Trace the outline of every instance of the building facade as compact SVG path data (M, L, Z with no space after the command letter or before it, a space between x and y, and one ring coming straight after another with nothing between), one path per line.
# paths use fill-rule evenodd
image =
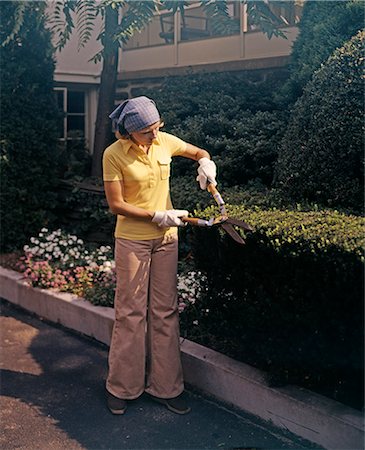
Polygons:
M277 5L272 6L276 15L280 16L285 24L284 29L287 39L280 37L269 38L250 22L245 4L235 1L228 2L230 20L228 29L208 18L204 9L200 6L200 2L190 1L184 12L171 13L163 10L156 14L150 24L140 33L136 33L120 51L116 97L116 103L134 95L134 91L140 92L141 87L158 85L167 76L179 75L203 71L254 71L261 73L285 68L288 63L292 45L298 33L297 25L301 15L301 7L293 5L289 8ZM99 51L97 37L102 25L100 21L95 27L94 34L85 48L79 49L76 34L62 51L57 53L57 61L55 75L55 88L59 106L64 112L63 122L60 126L60 139L84 139L88 148L92 150L94 137L98 90L100 82L101 64L95 64L89 60Z

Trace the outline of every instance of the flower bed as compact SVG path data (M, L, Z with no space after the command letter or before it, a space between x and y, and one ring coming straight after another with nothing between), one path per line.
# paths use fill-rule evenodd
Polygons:
M60 229L51 232L44 227L37 237L32 237L29 244L24 246L24 256L19 259L18 268L23 274L26 280L34 287L58 290L62 292L69 292L84 298L95 305L112 307L114 303L114 293L116 285L116 272L112 249L109 245L93 248L85 244L83 240L74 235L65 233ZM198 271L191 270L183 273L179 273L177 281L178 293L178 306L181 319L182 334L187 337L187 330L192 326L198 326L201 314L207 314L209 310L202 310L200 300L206 291L206 276Z

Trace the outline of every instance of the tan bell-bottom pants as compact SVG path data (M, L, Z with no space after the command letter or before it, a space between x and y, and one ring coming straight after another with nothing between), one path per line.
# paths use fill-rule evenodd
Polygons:
M145 391L152 395L162 398L172 398L177 396L184 390L180 353L179 330L177 299L177 273L178 239L176 234L156 239L141 241L116 238L115 256L117 272L117 285L115 299L115 319L109 355L109 371L106 384L107 390L116 397L124 399L135 399Z

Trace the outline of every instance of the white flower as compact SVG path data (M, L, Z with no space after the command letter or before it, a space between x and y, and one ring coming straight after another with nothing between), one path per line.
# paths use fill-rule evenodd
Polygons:
M42 228L41 231L43 233L48 233L48 229L46 228Z
M84 240L78 239L77 242L77 244L83 245L84 242L82 241Z
M199 324L198 320L194 320L193 323L194 325L198 325Z

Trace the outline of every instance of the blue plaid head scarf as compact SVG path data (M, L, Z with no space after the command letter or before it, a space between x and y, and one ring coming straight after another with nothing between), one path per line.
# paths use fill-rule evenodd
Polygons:
M160 115L157 109L154 101L144 96L141 96L126 100L117 107L108 117L112 119L113 131L118 131L120 127L124 128L128 133L139 131L159 121L160 119Z

